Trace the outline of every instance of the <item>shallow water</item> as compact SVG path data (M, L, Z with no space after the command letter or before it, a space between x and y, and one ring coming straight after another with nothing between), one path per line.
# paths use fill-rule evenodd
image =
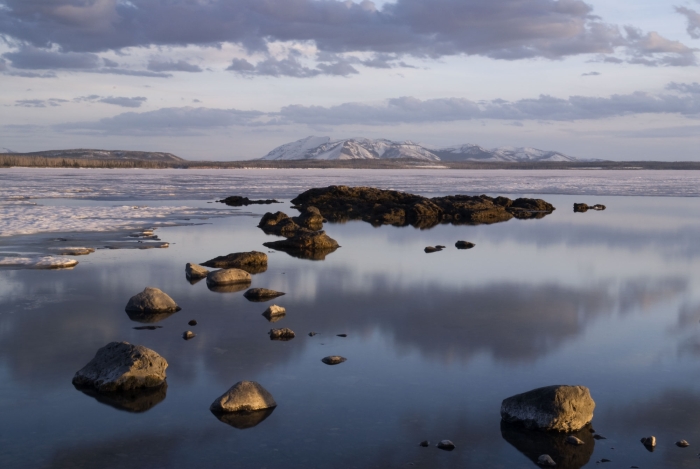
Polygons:
M589 387L597 405L592 427L608 439L588 442L582 453L565 447L572 467L592 467L603 458L610 459L609 467L696 467L700 433L700 362L700 198L546 196L559 209L543 219L474 226L441 225L430 230L389 227L374 228L367 223L327 224L325 230L343 246L323 261L300 260L281 252L269 253L269 270L253 277L253 285L288 292L268 303L248 302L241 292L221 293L209 291L204 281L192 285L185 279L184 265L232 252L263 249L262 242L278 239L255 228L261 214L271 207L246 207L256 215L209 219L206 225L160 228L156 234L172 244L165 250L99 250L68 271L0 270L0 468L192 468L367 468L536 467L524 453L558 442L522 442L529 437L502 432L499 411L502 398L548 384L581 384ZM104 344L116 340L142 344L155 350L169 360L167 395L148 400L154 407L137 413L120 410L74 389L70 379ZM240 430L221 422L207 410L212 401L239 380L256 380L273 394L279 407L255 427ZM160 330L134 330L144 324L130 320L124 310L128 298L150 284L170 294L184 309L156 323ZM261 314L270 303L285 306L288 315L272 326ZM287 343L268 340L270 327L290 327L298 336ZM572 202L606 203L605 212L572 213ZM655 452L646 451L638 439L653 434L659 442ZM336 367L323 364L320 358L338 354L349 359ZM458 447L450 453L433 447L441 439L451 439ZM464 251L453 248L456 240L475 241L476 248ZM423 246L445 244L446 251L425 255ZM180 334L190 328L198 336L184 342ZM691 448L678 449L673 442L688 439ZM424 449L417 444L427 438L432 445ZM272 207L292 213L287 204Z

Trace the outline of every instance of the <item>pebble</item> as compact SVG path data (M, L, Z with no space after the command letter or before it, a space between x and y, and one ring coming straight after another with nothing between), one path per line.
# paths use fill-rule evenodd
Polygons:
M656 446L656 440L655 436L650 436L648 437L644 437L640 440L644 446L650 447L652 448Z
M310 332L307 334L311 337L312 337L318 334L317 332Z
M189 340L195 337L195 334L191 331L185 331L182 336L184 340Z
M436 445L439 449L448 450L446 451L451 451L456 448L455 447L454 443L449 440L442 440Z
M188 325L193 326L197 325L197 321L193 319L188 322Z
M430 443L428 440L423 440L425 441L422 441L419 445L422 447L428 447Z
M597 440L602 440L607 439L607 438L601 435L597 434L592 436L594 437L593 438Z
M689 443L685 440L681 440L674 443L679 447L688 447L689 445Z
M345 362L347 359L343 357L339 356L327 356L322 359L322 362L328 365L336 365Z

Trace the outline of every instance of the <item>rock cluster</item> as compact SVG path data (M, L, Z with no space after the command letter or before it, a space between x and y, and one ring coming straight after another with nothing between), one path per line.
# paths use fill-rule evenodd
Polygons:
M143 346L135 345L125 342L112 342L98 350L94 358L74 375L72 382L77 388L90 388L100 392L113 392L156 387L161 385L165 382L166 376L167 361L156 352Z
M585 386L576 386L556 385L536 389L531 391L513 396L503 400L501 408L502 419L506 422L523 424L525 428L564 432L573 432L581 429L592 421L595 404L590 395L590 391Z
M251 274L265 272L267 269L268 258L266 254L258 251L232 253L225 256L220 256L202 263L203 266L218 268L229 269L234 268L244 270Z
M333 222L360 219L375 225L415 226L421 228L430 228L440 223L471 224L493 223L506 221L512 218L541 218L555 210L552 205L540 199L521 198L513 200L504 197L472 196L460 195L429 198L402 192L365 187L331 186L324 188L310 189L291 200L301 210L311 207L317 208L322 216Z

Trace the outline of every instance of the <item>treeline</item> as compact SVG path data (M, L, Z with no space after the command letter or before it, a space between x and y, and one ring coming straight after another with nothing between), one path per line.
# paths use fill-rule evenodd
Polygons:
M28 167L51 168L93 168L116 169L130 169L134 168L155 169L163 169L176 167L176 165L168 163L138 160L112 160L90 159L80 159L41 157L33 156L17 156L9 154L0 154L0 167Z

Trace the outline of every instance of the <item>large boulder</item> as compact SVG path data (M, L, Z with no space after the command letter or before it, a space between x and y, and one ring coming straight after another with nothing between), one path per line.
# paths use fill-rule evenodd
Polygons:
M592 421L595 404L591 397L589 389L583 386L554 385L540 388L507 398L502 402L501 411L502 420L511 423L518 423L530 429L565 432L574 432L581 429Z
M213 412L225 413L232 412L253 412L276 407L277 404L271 394L258 383L253 381L240 381L233 386L225 393L219 397L211 404L210 409Z
M232 253L225 256L220 256L202 263L203 266L227 269L235 268L244 270L252 274L263 272L267 269L268 258L266 254L258 251Z
M200 265L192 263L186 263L186 275L187 279L192 280L206 278L209 272L209 270L205 268Z
M178 311L181 309L172 298L159 289L154 287L146 287L142 292L130 298L125 309L129 313L165 313Z
M125 342L112 342L98 350L94 358L84 367L75 374L72 381L77 388L90 388L100 392L107 392L126 391L143 388L150 388L160 386L165 382L166 376L167 361L156 352L143 346L135 345Z
M221 286L245 284L251 284L251 276L246 270L232 268L230 269L223 269L214 271L209 273L206 278L207 285L212 286Z

